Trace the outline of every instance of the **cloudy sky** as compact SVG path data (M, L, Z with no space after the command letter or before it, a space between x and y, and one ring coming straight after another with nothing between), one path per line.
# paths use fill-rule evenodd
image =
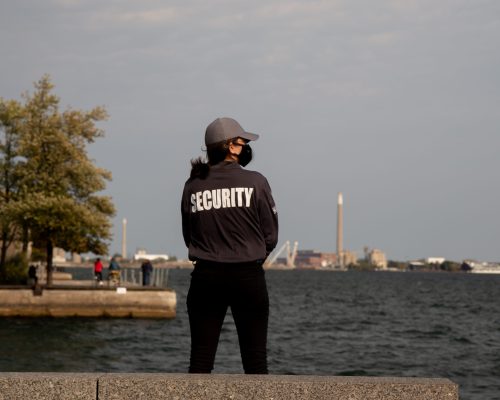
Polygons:
M224 0L140 1L122 0L18 0L0 2L0 97L16 99L46 72L51 76L63 106L85 109L104 104L111 118L100 125L107 134L88 150L97 163L114 173L106 193L113 197L117 210L111 252L120 251L121 219L128 218L128 253L141 246L152 252L186 257L180 226L180 195L189 171L189 160L201 154L205 126L218 116L233 116L248 130L262 135L254 145L255 161L248 167L262 172L271 184L280 215L280 242L297 240L301 249L335 250L336 193L344 193L345 246L361 255L363 246L380 248L397 261L438 255L459 261L465 258L500 261L500 3L496 0L354 0L304 1L286 0L248 1Z

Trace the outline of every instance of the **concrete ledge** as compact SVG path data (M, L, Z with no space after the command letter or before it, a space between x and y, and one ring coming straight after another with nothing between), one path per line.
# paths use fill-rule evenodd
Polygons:
M27 399L34 400L64 400L68 399L81 400L96 400L97 394L97 379L103 374L65 373L0 373L0 400L23 400Z
M188 399L219 400L223 399L240 400L246 399L287 400L309 399L350 400L458 400L458 385L447 379L348 377L269 375L221 375L165 374L70 374L0 373L0 400L33 399L37 400L54 399L89 399L108 400L115 399L128 400L155 399L181 400Z
M289 400L302 399L361 400L458 400L458 386L446 379L384 378L354 377L300 376L269 375L265 376L247 375L197 375L175 374L108 374L99 379L99 399L132 399L136 400L147 399L188 399L219 400L223 399L240 400L256 399Z
M142 290L92 289L51 288L43 290L39 295L35 295L32 289L8 289L0 288L0 317L117 317L148 318L174 318L176 314L176 292L168 289L160 290Z

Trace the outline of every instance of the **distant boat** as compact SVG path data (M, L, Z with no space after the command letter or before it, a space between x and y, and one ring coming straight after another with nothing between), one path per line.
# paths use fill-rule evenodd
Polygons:
M500 266L474 266L470 272L472 273L485 274L500 274Z

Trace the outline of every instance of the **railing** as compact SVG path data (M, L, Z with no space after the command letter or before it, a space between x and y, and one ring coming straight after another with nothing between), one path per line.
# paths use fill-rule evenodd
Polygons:
M120 277L121 283L124 283L132 285L142 285L143 279L142 281L143 275L142 270L138 268L122 268L120 271ZM150 280L150 284L149 286L161 288L166 288L168 283L169 269L165 268L154 268L151 275Z

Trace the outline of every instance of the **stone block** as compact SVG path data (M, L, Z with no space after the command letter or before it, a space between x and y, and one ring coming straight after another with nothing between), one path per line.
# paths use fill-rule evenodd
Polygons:
M11 373L0 373L0 400L88 400L95 400L97 396L97 383L98 379L101 374L67 373Z
M99 400L139 400L143 399L174 400L247 400L251 399L282 400L326 399L333 400L458 400L458 385L446 379L350 377L315 376L257 375L236 375L218 374L208 375L186 374L106 374L99 379L98 396Z

